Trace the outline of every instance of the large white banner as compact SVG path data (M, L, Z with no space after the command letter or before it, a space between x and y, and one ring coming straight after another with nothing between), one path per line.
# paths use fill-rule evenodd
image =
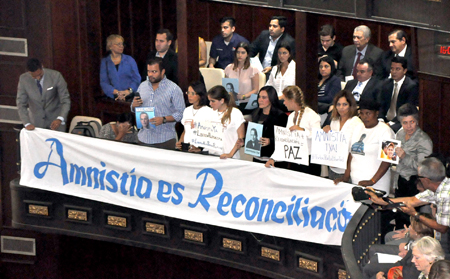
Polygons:
M311 163L321 164L339 168L346 169L347 167L347 162L349 151L349 142L351 139L347 138L343 132L335 131L330 131L326 133L321 129L313 129L312 136L311 159Z
M276 161L284 161L296 163L296 164L309 165L309 153L307 141L307 136L305 132L298 130L290 131L289 128L274 126L275 146L274 155L273 153L272 158Z
M343 183L336 187L331 180L277 168L265 168L263 164L231 159L222 160L217 157L165 150L98 139L41 129L30 131L23 129L21 133L21 185L60 193L117 205L162 215L240 230L293 239L331 245L340 245L343 231L359 205L353 201L351 194L351 185Z

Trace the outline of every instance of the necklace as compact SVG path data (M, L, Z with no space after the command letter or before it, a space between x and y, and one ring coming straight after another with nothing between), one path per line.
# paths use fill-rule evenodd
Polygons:
M193 105L192 108L192 113L194 117L198 112L200 108L196 109L195 110Z

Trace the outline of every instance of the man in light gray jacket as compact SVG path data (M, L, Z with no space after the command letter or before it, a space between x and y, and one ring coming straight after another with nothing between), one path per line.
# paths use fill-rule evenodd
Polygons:
M67 89L67 84L60 72L50 69L44 68L39 60L35 58L32 58L27 61L27 66L28 72L21 75L19 80L18 87L17 97L16 101L18 109L19 116L24 125L27 130L32 130L36 127L62 131L66 130L65 122L67 118L71 103L69 93Z

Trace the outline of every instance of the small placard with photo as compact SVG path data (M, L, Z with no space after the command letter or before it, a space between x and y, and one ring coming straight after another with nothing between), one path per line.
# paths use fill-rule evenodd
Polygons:
M222 78L222 86L225 87L225 88L228 93L233 95L234 100L236 103L236 105L239 105L238 95L239 93L239 80L236 78Z
M155 125L150 123L149 119L151 119L155 117L155 112L154 114L155 108L153 107L137 107L135 108L136 122L137 128L140 129L145 128L149 130L150 126L154 128L156 127Z
M395 150L397 147L401 147L401 141L390 139L386 139L388 140L381 140L379 146L379 154L380 154L378 159L382 161L391 163L396 164L400 163L399 162L399 157Z
M256 123L252 122L250 122L249 121L246 135L245 146L245 153L251 155L259 157L261 156L261 149L260 138L262 137L263 125L261 124Z

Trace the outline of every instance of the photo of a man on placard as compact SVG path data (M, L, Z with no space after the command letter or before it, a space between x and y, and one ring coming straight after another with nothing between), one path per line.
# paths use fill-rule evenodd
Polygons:
M142 112L140 115L140 122L142 126L143 129L149 129L149 118L147 113L146 112Z
M256 129L254 128L252 128L250 132L250 136L251 136L250 140L247 142L246 147L247 148L255 149L256 150L260 150L260 144L258 140L258 134Z

